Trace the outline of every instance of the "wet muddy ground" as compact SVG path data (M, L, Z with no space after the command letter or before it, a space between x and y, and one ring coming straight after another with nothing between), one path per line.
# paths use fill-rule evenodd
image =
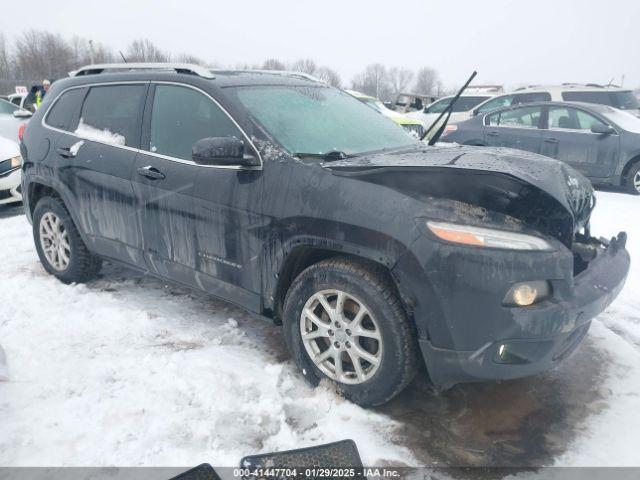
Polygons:
M595 349L588 338L580 348L556 370L528 378L510 381L459 385L448 391L440 394L433 391L424 373L398 397L378 410L403 423L397 440L410 448L423 464L441 467L458 467L481 466L526 468L552 464L554 458L562 453L579 430L584 419L604 406L603 394L598 387L607 362L603 353Z
M409 448L423 465L437 467L514 467L521 469L552 464L555 458L564 452L570 442L579 432L584 419L604 407L605 394L599 387L608 362L606 354L594 348L588 336L582 346L556 370L525 379L510 381L459 385L446 392L438 393L430 387L426 372L422 371L411 385L395 399L376 410L397 420L401 425L393 441ZM279 327L255 318L232 306L182 288L168 286L168 295L186 295L203 303L203 308L213 308L222 303L230 312L237 310L237 315L250 319L247 334L261 337L265 342L265 346L279 362L288 358ZM103 282L115 284L128 280L149 283L149 288L157 288L157 281L119 267L105 266L101 280L93 287L111 291ZM23 214L21 207L8 207L0 208L0 218ZM467 477L463 469L455 477ZM478 478L477 469L471 476Z

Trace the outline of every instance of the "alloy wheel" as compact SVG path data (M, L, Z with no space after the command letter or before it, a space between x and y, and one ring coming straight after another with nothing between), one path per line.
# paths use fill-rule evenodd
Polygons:
M39 234L41 246L44 254L49 264L55 269L59 271L63 271L68 267L70 260L71 248L67 231L61 219L54 212L47 212L41 218L39 228Z
M300 332L305 349L310 358L320 371L332 380L347 384L360 384L370 379L376 372L381 364L383 349L382 336L377 322L365 304L355 296L339 290L325 290L316 293L307 300L300 317Z

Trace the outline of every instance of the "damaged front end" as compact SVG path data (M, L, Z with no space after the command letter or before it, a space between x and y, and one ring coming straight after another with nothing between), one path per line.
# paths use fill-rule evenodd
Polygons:
M626 234L622 233L610 241L592 238L588 222L595 205L593 190L588 180L565 164L541 156L505 149L454 147L426 149L345 160L329 165L336 174L380 185L413 198L413 219L421 234L392 269L404 292L405 302L415 321L420 344L431 379L437 387L447 388L457 383L483 379L505 379L526 376L551 368L574 351L588 330L591 319L611 303L623 286L629 269L629 256L625 249Z

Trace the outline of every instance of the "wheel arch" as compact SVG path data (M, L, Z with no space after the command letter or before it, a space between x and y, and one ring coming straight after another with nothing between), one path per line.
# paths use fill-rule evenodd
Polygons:
M627 162L624 166L621 173L621 180L623 183L626 176L633 166L639 163L640 163L640 152L633 157L629 160Z
M296 242L285 256L275 276L276 281L269 296L267 314L273 318L276 323L280 323L282 319L282 313L285 297L296 277L305 269L324 260L336 257L343 257L378 269L390 282L394 287L404 309L412 324L413 318L408 308L409 302L392 270L395 260L385 258L384 254L376 255L362 249L329 243L315 244L304 242Z

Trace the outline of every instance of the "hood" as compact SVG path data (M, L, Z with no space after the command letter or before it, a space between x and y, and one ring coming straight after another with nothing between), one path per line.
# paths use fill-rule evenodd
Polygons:
M20 154L19 146L17 142L0 136L0 162L5 160L16 156Z
M414 150L360 156L323 164L337 175L345 175L391 187L411 195L449 199L480 207L524 221L528 226L553 236L570 246L575 233L587 225L593 205L593 190L588 179L567 165L551 158L512 149L447 145L448 146L420 147Z
M13 140L17 142L18 140L18 132L19 128L22 123L26 123L24 119L17 119L12 115L4 114L0 114L0 137Z

